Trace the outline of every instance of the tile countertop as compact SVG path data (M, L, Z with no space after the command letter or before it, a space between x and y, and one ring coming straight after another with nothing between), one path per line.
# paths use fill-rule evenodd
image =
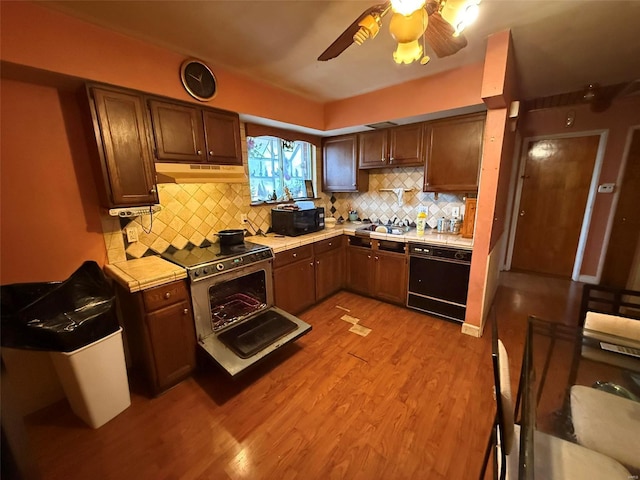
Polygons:
M269 246L276 253L293 248L344 234L354 236L356 229L364 225L347 224L333 228L326 228L321 231L296 237L286 237L269 234L265 237L258 236L250 237L247 240L251 242ZM408 242L426 243L440 245L445 245L472 250L473 246L473 239L462 238L460 235L446 234L439 234L432 229L428 229L423 236L417 236L415 229L412 229L404 235L399 235L371 232L370 237L374 239Z
M114 263L105 265L105 274L127 289L132 293L163 285L181 279L186 278L187 274L185 269L158 256L150 256L137 259Z

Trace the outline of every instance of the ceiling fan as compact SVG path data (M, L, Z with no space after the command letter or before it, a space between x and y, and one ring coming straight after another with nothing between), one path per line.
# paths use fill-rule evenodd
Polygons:
M374 38L378 33L382 24L382 18L389 13L392 13L389 29L393 38L399 43L393 57L395 62L408 64L418 60L424 65L430 60L425 51L425 41L439 58L454 54L467 45L467 40L460 32L477 17L479 0L392 0L372 6L363 12L318 58L319 61L326 61L337 57L353 43L360 45L369 38ZM422 37L422 45L418 42Z

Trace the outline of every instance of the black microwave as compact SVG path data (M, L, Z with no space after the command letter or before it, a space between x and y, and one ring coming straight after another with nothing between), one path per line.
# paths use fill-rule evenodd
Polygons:
M271 210L272 231L277 234L289 236L297 236L321 230L325 228L324 219L324 207L310 209L298 210L279 209L275 208Z

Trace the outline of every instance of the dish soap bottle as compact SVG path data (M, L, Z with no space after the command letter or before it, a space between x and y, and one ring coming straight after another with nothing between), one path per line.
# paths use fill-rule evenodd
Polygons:
M416 232L418 236L424 236L427 216L423 208L420 208L418 215L417 214L416 225L417 230Z

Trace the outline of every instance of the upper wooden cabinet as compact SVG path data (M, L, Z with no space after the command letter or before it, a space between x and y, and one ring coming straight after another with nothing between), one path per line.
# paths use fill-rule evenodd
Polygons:
M149 120L143 96L135 92L106 86L89 84L87 88L90 108L101 167L101 181L99 187L102 204L107 208L151 205L159 202L155 181L155 172L149 130Z
M242 165L239 118L238 114L212 109L207 109L186 104L150 98L148 102L151 113L157 161L166 161L196 163L203 162L230 165Z
M330 137L323 140L323 191L328 192L363 192L368 190L368 173L364 171L360 171L357 164L358 138L356 134L351 134L334 137Z
M477 191L478 185L479 168L481 163L485 114L472 115L428 123L424 124L426 143L426 157L424 183L423 191L438 192L460 192Z
M358 152L359 168L364 169L391 167L421 166L424 164L423 133L422 123L416 123L402 126L362 133L358 134L359 146Z

